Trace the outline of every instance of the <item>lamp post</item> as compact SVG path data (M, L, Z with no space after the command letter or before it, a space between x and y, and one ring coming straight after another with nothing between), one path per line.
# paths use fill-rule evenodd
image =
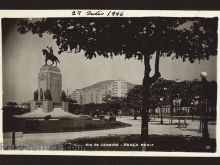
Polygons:
M203 136L204 140L208 140L209 139L208 124L208 105L207 105L208 103L206 91L207 89L206 90L207 86L207 80L206 78L208 74L206 73L208 72L201 72L200 77L201 75L202 82L202 86L201 93L202 101L201 99L202 103L202 107L200 108L202 108L203 120L204 118L203 123Z
M162 108L162 104L163 98L160 98L160 102L161 106L160 111L161 120L160 123L163 124L163 117Z
M191 109L192 121L194 121L194 115L193 117L194 113L193 115L194 111L194 104L195 103L191 102Z

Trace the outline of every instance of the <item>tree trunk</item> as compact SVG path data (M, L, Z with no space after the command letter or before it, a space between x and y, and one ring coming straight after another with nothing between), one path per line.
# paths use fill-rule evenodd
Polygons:
M149 103L149 95L150 81L150 77L149 75L151 70L150 65L150 58L149 56L145 56L144 59L145 70L143 82L143 101L141 114L142 118L141 133L141 139L143 143L146 143L148 139L148 119Z
M204 140L208 141L207 140L209 139L208 126L208 110L207 106L208 102L207 104L207 99L205 99L204 102L205 106L204 104L204 121L203 119L204 124L203 127L204 125L203 136Z
M15 119L12 115L12 121L13 119L12 124L13 124L12 137L12 145L13 149L16 149L15 139L16 137L15 133L16 135L15 123Z
M153 76L151 78L150 75L151 68L150 65L150 57L149 55L145 55L144 58L144 63L145 69L143 81L143 101L141 114L142 118L141 131L141 139L142 143L147 143L148 139L148 129L149 111L149 104L150 90L150 85L156 81L160 76L159 69L159 58L161 54L161 52L159 51L156 52L155 67L155 72Z
M134 110L134 120L137 120L137 110Z
M173 124L173 117L174 113L173 108L173 98L172 96L171 101L170 113L171 119L171 124Z
M163 114L162 105L160 109L160 113L161 117L160 115L161 119L160 123L163 124Z

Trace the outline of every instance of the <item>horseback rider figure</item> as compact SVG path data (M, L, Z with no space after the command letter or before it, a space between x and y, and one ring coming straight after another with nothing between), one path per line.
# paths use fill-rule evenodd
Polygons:
M53 55L53 51L52 47L48 47L47 45L47 49L50 51L50 55L53 56L54 54Z
M60 62L57 57L53 54L53 50L52 47L48 47L47 45L47 49L42 49L43 55L45 55L45 65L47 65L47 61L49 60L53 62L52 63L51 65L55 64L54 63L55 61L57 67L57 62L59 62L60 64Z

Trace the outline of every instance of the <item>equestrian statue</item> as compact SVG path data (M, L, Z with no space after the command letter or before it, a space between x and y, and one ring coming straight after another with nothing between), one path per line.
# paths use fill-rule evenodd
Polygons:
M60 62L57 57L53 54L53 50L51 46L50 49L47 45L47 49L42 49L43 55L45 55L45 65L47 65L47 61L49 60L53 63L51 65L55 64L54 63L55 61L57 67L57 62L60 63Z

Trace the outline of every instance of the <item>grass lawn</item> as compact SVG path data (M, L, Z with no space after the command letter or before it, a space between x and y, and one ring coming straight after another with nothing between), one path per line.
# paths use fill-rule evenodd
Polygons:
M183 152L216 152L216 141L215 139L211 139L207 142L203 142L205 141L200 137L184 136L162 135L150 135L149 140L146 146L147 151L156 151ZM62 149L65 150L70 150L75 146L79 145L81 146L85 146L85 150L92 151L138 151L142 150L144 144L140 144L140 135L116 135L114 136L108 136L89 138L81 138L73 140L70 140L62 144ZM52 148L56 149L56 147Z

